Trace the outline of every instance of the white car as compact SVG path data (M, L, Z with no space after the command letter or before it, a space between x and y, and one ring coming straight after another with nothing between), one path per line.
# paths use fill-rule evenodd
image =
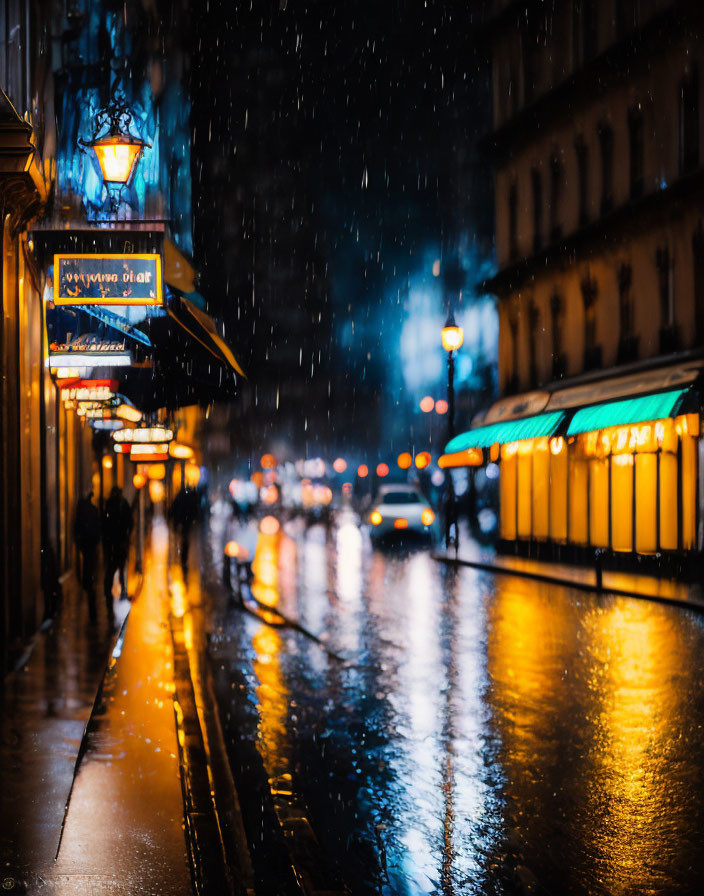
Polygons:
M408 532L432 536L435 524L435 514L425 498L416 488L404 485L385 485L380 488L375 502L372 506L367 518L370 525L371 538L379 538L393 534L403 535Z

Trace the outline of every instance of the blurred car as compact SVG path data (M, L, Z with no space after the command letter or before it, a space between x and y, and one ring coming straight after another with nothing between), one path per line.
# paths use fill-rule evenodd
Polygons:
M435 514L428 502L419 490L406 485L386 485L381 487L367 517L370 527L370 536L376 539L395 534L413 533L433 537L435 530Z

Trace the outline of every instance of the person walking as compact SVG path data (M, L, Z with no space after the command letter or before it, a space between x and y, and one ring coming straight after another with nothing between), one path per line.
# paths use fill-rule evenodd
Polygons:
M121 599L127 599L125 567L128 553L130 536L133 526L132 511L119 486L114 486L105 505L103 517L103 538L105 575L104 586L107 611L110 624L114 624L114 614L112 590L115 573L118 572L121 586Z
M188 567L188 558L190 534L191 529L198 516L198 496L194 489L185 488L180 490L174 499L169 510L169 518L172 523L174 530L180 537L180 546L181 564L185 577Z
M89 616L91 623L95 623L97 618L96 599L96 583L97 555L101 529L99 509L92 503L93 492L89 491L86 496L80 498L77 503L74 521L74 538L80 553L80 579L82 587L88 596Z

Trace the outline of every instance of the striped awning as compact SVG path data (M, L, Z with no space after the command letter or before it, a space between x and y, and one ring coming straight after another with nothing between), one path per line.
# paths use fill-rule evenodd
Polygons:
M574 415L568 426L567 435L574 435L606 428L668 418L676 415L688 390L688 389L675 390L593 405L579 409Z
M447 455L455 454L475 448L487 448L496 443L503 444L532 438L547 437L554 435L566 415L560 411L531 416L522 419L506 421L475 428L459 435L452 439L444 448Z

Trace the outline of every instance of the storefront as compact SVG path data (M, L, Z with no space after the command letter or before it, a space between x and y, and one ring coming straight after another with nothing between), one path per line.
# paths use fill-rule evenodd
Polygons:
M450 441L441 464L446 467L498 462L500 473L500 538L506 549L544 545L542 556L585 558L601 548L618 555L690 555L703 549L700 522L700 397L694 383L682 387L550 412L479 426ZM570 394L546 395L545 407L564 406Z

